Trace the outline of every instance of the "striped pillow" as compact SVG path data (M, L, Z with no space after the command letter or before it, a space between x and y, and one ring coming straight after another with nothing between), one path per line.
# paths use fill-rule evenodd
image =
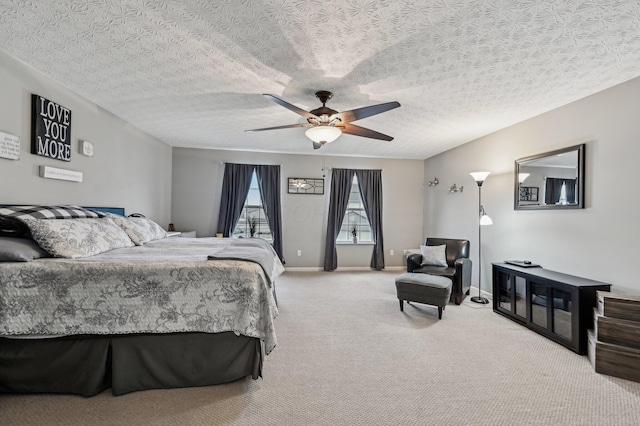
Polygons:
M84 218L97 218L104 217L105 214L73 205L42 206L32 205L22 205L20 206L7 206L0 208L0 215L16 218L29 217L36 219L61 219Z
M104 217L104 214L73 205L42 206L32 205L12 205L0 207L0 236L15 237L29 237L29 230L25 224L20 220L21 218L46 219L62 219L85 218L97 218Z

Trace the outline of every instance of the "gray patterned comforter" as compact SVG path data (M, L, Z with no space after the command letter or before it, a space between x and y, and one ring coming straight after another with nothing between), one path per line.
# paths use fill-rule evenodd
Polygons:
M247 244L231 239L205 238L166 238L134 247L122 248L80 259L38 259L31 262L13 262L0 264L0 336L37 338L66 335L195 332L215 333L228 331L263 340L267 354L276 346L276 339L273 322L278 313L271 285L284 268L270 245L264 240L251 241L252 249L262 253L259 260L207 259L224 252L229 245L235 254L233 244Z

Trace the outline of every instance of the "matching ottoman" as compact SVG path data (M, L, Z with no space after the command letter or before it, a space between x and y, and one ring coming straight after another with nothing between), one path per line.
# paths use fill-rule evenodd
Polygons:
M452 288L452 282L449 278L440 276L418 273L404 273L395 277L395 283L401 311L403 311L403 301L434 305L438 307L438 318L442 319L442 312L448 303Z

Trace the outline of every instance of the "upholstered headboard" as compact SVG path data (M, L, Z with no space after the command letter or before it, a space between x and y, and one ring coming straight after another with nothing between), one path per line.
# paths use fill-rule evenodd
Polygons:
M90 210L91 210L108 213L119 214L117 215L125 216L125 210L124 208L116 207L83 207Z

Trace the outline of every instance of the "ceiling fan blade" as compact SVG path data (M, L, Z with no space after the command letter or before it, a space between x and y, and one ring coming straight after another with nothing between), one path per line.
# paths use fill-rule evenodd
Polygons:
M300 123L302 124L297 124L278 126L266 128L262 128L245 130L245 132L249 132L264 131L269 130L284 129L289 128L308 127L312 127L313 125L314 124L306 123Z
M385 112L390 110L401 106L399 102L393 101L395 102L391 102L380 104L359 108L353 110L341 112L334 114L331 118L337 117L341 119L343 123L347 123L353 121L359 120L368 117Z
M313 144L313 149L315 150L320 149L323 145L322 143L312 142Z
M306 111L275 96L268 94L264 94L263 96L284 107L308 119L317 119L317 116Z
M346 123L343 125L335 126L341 128L342 132L348 134L387 141L392 141L393 137L384 134L365 128L348 123Z

